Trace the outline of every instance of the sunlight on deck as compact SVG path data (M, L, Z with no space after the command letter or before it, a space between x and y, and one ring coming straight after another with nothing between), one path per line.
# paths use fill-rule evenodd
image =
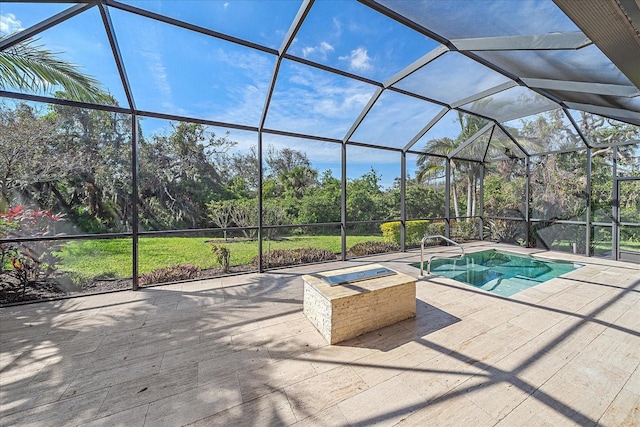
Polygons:
M124 425L128 426L233 425L398 425L606 425L637 425L640 421L640 265L487 243L466 244L467 251L499 248L585 263L582 268L507 298L447 279L430 276L417 280L417 317L331 347L302 313L303 275L328 269L326 265L317 265L92 296L0 309L0 415L3 425ZM408 265L419 260L419 252L413 251L329 264L333 269L375 262L418 278L419 270ZM430 249L447 252L450 248Z

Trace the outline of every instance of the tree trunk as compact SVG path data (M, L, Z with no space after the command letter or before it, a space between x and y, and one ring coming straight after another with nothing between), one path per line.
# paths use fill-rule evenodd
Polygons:
M472 178L470 173L467 180L467 197L466 216L465 221L468 222L471 215L472 210L473 196L474 192L473 191L473 183Z
M475 175L473 178L473 188L472 201L472 205L471 216L475 217L476 216L477 208L477 202L478 204L477 197L477 191L476 191L478 186L477 183L478 179Z
M457 195L457 186L454 184L452 184L452 194L454 206L454 209L455 217L458 218L460 217L459 210L458 200Z

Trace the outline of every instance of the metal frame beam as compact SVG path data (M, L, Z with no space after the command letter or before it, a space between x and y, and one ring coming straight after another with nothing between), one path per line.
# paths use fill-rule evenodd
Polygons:
M492 124L491 133L490 131L489 140L483 156L482 159L483 166L485 162L486 164L486 159L491 143L495 129L495 124Z
M406 152L401 152L401 166L400 189L401 202L400 211L400 239L401 251L404 252L406 251L406 220L407 222L406 213L406 183L407 179L406 162Z
M284 55L292 43L296 35L309 12L313 4L314 0L305 0L301 5L278 51L278 55L271 78L268 91L265 100L258 129L258 145L257 149L258 163L258 233L258 272L264 272L263 257L263 218L264 214L263 197L263 177L264 173L263 166L263 162L264 158L263 153L264 149L263 138L264 129L271 101Z
M619 182L617 174L618 152L617 147L614 147L612 155L613 160L612 169L612 192L611 196L612 204L612 253L614 260L619 260L619 244L620 240L619 219Z
M455 157L458 153L470 145L491 128L495 125L493 122L487 124L473 135L453 150L447 157L451 159Z
M528 86L543 89L584 93L630 98L640 96L640 90L634 86L626 85L608 84L592 82L583 82L545 79L531 78L522 78L523 82Z
M431 62L450 51L446 46L441 45L426 54L385 81L383 84L385 88L389 87L410 75Z
M343 142L348 142L366 116L370 111L381 95L385 88L378 87L372 95L366 105L364 106L359 115L353 123L349 130L346 133L343 139Z
M100 4L99 9L110 45L125 94L128 103L132 113L134 113L136 109L135 102L124 64L111 18L108 10L104 5Z
M587 147L586 180L586 186L585 190L586 194L586 216L585 220L586 224L585 229L585 254L587 257L591 256L591 238L592 194L592 149Z
M580 110L619 120L627 119L628 123L640 126L640 112L633 111L614 108L601 106L596 106L588 104L570 102L565 103L569 109L573 109Z
M563 108L563 111L569 120L581 139L583 143L587 148L591 148L591 146L585 135L583 133L581 129L568 110Z
M44 31L81 13L95 6L95 2L91 2L84 4L77 4L54 15L49 18L6 38L0 42L0 51L7 49L28 39Z
M526 50L576 50L588 46L593 43L583 32L569 32L567 33L553 33L517 36L489 37L454 39L450 42L460 51L498 51L505 50L509 51Z
M526 157L527 157L531 154L526 150L525 150L523 146L507 131L501 123L497 122L496 123L496 124L500 129L516 146L524 155Z
M459 100L451 104L451 108L456 108L461 106L481 99L501 92L514 87L518 87L518 83L513 81L509 81L493 87L477 93L468 97Z
M445 115L450 111L450 108L446 107L441 109L439 113L416 134L403 149L403 151L409 151L428 131Z
M278 51L258 44L222 33L203 27L163 15L143 9L127 4L112 0L101 0L108 6L112 7L141 16L165 23L171 25L190 30L201 34L210 36L236 44L255 49L260 51L277 55Z

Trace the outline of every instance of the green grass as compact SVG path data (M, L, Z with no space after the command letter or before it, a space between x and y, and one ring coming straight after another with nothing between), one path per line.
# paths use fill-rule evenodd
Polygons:
M91 279L95 277L111 278L132 277L131 258L132 254L131 239L115 239L113 240L99 240L73 241L65 244L58 255L63 259L58 266L60 270L72 272L85 279ZM191 237L142 237L139 242L139 273L144 274L160 268L178 265L194 265L202 269L220 267L215 261L211 252L211 245L206 243L211 238ZM282 240L263 242L263 251L279 249L312 248L325 249L339 254L341 250L340 236L292 236ZM258 248L257 241L231 241L226 244L231 251L230 265L249 264L257 254ZM382 236L348 236L348 247L364 241L382 241Z
M96 277L109 278L132 277L131 258L132 254L131 239L114 239L112 240L98 240L76 241L66 243L58 254L63 260L58 264L59 270L71 272L86 280L90 280ZM210 250L210 244L204 243L211 238L189 237L142 237L139 243L139 270L141 274L147 273L160 268L178 265L194 265L202 269L220 267L216 263ZM290 249L310 247L329 250L335 253L341 253L340 236L292 236L282 240L263 242L263 250ZM249 264L257 254L257 241L231 241L225 244L231 249L230 265ZM383 241L381 236L366 235L368 236L348 236L347 242L348 248L362 241ZM623 249L640 251L640 242L620 242ZM598 249L610 250L610 244L602 242Z

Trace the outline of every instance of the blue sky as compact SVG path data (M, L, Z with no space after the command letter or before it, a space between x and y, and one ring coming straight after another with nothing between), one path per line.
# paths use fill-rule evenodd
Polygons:
M276 59L273 55L111 8L111 15L137 108L252 126L259 124ZM384 81L436 47L437 43L355 2L316 2L288 51L293 55L378 81ZM342 139L375 91L375 86L284 59L280 69L265 126L269 128ZM193 1L167 2L130 0L125 3L273 48L279 48L299 8L301 1ZM97 79L125 107L127 103L98 11L96 7L41 33L39 42ZM403 147L442 107L397 94L386 93L354 137L356 141L385 145ZM0 31L5 34L21 30L65 9L69 4L3 3L0 7ZM349 151L349 177L359 176L373 168L381 172L384 185L390 185L398 174L399 156L385 151L354 149ZM277 147L294 146L305 151L318 170L331 169L335 177L340 175L340 151L337 145L270 136L267 143ZM258 141L254 133L231 130L231 138L239 142L237 150L245 150ZM167 121L144 119L142 126L147 135L167 128ZM384 117L390 119L382 126Z
M276 59L275 55L159 22L114 8L109 8L136 105L140 109L251 126L259 125ZM288 54L383 83L440 44L357 2L316 1L288 50ZM374 85L284 59L281 64L265 124L269 128L342 140L376 89ZM404 11L422 8L419 14L425 23L449 37L462 37L519 34L576 30L549 0L498 1L489 6L467 1L464 8L452 7L461 2L426 2L412 1L385 2ZM217 1L187 0L175 1L125 0L125 3L273 49L280 48L302 1L224 0ZM97 6L39 34L40 43L94 77L125 107L127 103ZM449 52L393 86L450 103L507 81L505 77L457 53ZM402 148L441 110L442 106L385 90L352 137L352 141ZM72 4L51 4L15 3L3 1L0 5L0 33L11 35L67 8ZM390 185L398 174L399 156L386 150L351 150L348 172L350 177L359 176L373 168L381 172L383 185ZM333 145L269 136L270 144L276 147L294 146L304 151L318 169L331 169L338 177L340 157L335 158ZM459 126L451 112L413 147L420 150L427 139L445 137L456 138ZM511 120L513 100L535 96L527 88L518 87L493 96L505 108L494 110ZM231 138L238 142L237 150L245 150L258 141L255 133L231 130ZM166 128L167 121L143 120L143 129L147 135ZM439 20L453 15L458 26L440 28ZM594 55L586 49L583 57L577 56L576 64L593 62ZM540 19L530 19L541 5L548 12ZM540 111L552 106L545 98L539 101ZM505 7L504 13L496 15L493 7Z

